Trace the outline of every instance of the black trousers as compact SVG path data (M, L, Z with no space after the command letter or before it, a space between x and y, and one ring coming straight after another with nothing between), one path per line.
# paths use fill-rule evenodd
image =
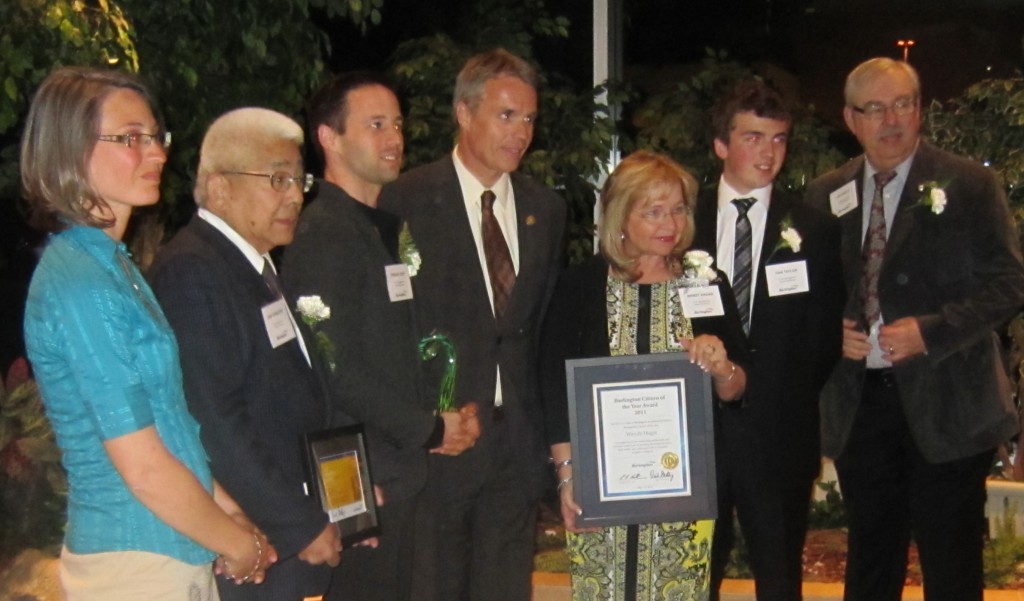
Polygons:
M847 445L835 462L841 490L849 517L849 535L845 601L897 601L901 598L906 572L908 547L912 536L917 545L923 574L926 601L982 601L983 589L982 555L986 525L984 516L985 480L992 462L994 450L944 463L929 463L921 455L910 434L895 381L889 370L867 370L861 403Z
M534 545L538 500L525 491L520 469L509 454L501 451L500 443L485 449L479 444L456 459L433 454L430 458L430 474L418 509L413 594L415 601L527 601L531 600ZM467 470L465 465L453 467L453 460L470 459L475 469ZM482 453L471 459L465 455Z
M412 557L413 551L416 498L384 503L378 507L378 515L382 531L377 548L358 546L344 549L341 564L334 569L331 585L324 597L324 601L411 601L410 589L413 564Z
M755 581L757 601L800 601L802 597L802 559L813 480L781 474L749 449L750 429L763 426L748 423L745 416L725 410L720 415L721 428L716 435L716 450L719 454L717 470L718 518L715 525L711 559L711 601L718 601L720 588L731 551L735 545L733 515L735 514L749 553L750 565Z

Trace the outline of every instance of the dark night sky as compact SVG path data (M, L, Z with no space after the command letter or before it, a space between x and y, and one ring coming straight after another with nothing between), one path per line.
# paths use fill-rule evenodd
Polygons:
M624 54L627 78L640 66L664 68L701 60L707 47L726 50L730 56L746 62L768 62L794 75L794 92L802 102L817 104L824 114L838 115L841 105L841 88L846 73L860 61L877 55L902 56L895 40L909 38L916 41L909 58L921 73L925 100L959 95L965 86L988 76L1010 76L1024 65L1024 0L623 0L625 17ZM443 11L421 0L384 0L383 24L364 37L344 27L336 38L335 69L383 68L396 41L454 28L472 0L446 0ZM571 39L542 43L537 56L544 68L570 74L582 83L589 83L591 67L591 2L586 0L547 0L549 11L571 17Z

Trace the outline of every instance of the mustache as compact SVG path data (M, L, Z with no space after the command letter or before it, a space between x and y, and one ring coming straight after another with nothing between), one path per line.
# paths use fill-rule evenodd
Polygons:
M897 125L895 126L886 126L882 128L879 132L879 136L882 137L896 135L900 135L904 133L904 127Z

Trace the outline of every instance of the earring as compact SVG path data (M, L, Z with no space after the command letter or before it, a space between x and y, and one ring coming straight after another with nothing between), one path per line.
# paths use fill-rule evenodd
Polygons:
M626 237L625 233L621 231L620 236L620 241L625 241Z

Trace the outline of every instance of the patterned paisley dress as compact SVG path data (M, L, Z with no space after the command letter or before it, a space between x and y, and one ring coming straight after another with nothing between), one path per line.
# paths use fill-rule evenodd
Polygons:
M592 533L577 534L567 533L567 550L570 560L574 601L705 601L709 595L710 552L714 521L700 521L611 527ZM681 351L679 337L693 338L691 321L682 315L676 292L682 285L681 279L647 285L631 284L609 277L606 286L609 347L612 356Z

